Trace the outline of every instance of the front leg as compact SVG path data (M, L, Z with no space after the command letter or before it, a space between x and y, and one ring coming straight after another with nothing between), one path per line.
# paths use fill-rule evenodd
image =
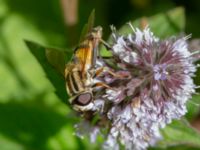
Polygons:
M92 88L99 87L102 88L100 87L108 89L112 89L110 86L103 82L98 82L94 84L93 86L94 87Z
M103 74L103 73L107 73L116 78L123 79L129 77L129 75L123 74L118 74L110 70L109 68L104 66L104 67L97 68L94 72L93 77L94 78L99 76Z

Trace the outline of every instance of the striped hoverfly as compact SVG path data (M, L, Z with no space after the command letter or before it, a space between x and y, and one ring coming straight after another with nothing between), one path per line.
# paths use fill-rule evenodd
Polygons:
M47 48L35 43L28 41L26 41L27 46L29 47L31 51L36 57L41 64L47 74L47 76L50 80L56 89L56 93L64 102L67 98L67 94L63 94L63 88L65 92L65 87L61 86L65 78L65 84L67 92L70 97L69 102L73 107L75 111L82 112L92 110L94 103L94 91L98 87L111 88L110 86L101 81L95 79L104 72L108 73L113 76L118 76L113 72L109 70L106 66L97 66L98 56L98 48L100 43L107 47L109 46L102 39L102 28L100 27L93 28L93 21L94 15L91 15L88 22L86 31L87 33L86 35L74 51L71 62L66 64L66 62L71 53L70 51L54 48Z
M101 82L96 82L95 84L94 77L97 75L102 72L104 68L103 67L97 68L96 67L96 62L98 51L98 47L101 40L102 34L102 28L100 27L95 27L97 28L93 28L85 38L74 51L74 54L71 62L66 65L65 71L66 87L67 91L71 98L69 100L73 107L76 111L85 111L90 110L93 106L93 88L96 86L101 86L108 87L107 85Z
M97 66L97 60L99 55L98 50L99 44L101 43L106 47L108 48L109 46L102 38L102 29L100 26L93 28L91 30L84 39L78 46L74 51L74 54L72 58L72 61L66 65L65 70L66 90L70 97L69 100L70 104L72 105L74 110L81 112L92 110L92 109L94 105L94 98L93 93L95 89L100 88L111 88L110 86L103 82L96 79L99 76L105 72L110 75L120 79L121 79L125 77L126 79L127 75L119 74L117 74L109 69L108 67L104 66Z

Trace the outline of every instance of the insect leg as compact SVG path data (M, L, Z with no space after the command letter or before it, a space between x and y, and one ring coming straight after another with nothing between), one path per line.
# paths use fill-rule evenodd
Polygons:
M94 84L93 87L103 87L108 89L112 89L110 86L105 83L101 82L98 82Z
M109 68L105 67L101 67L96 70L95 71L93 78L94 76L94 78L101 75L104 71L105 72L113 76L114 77L124 79L122 78L126 78L129 76L126 75L118 74L110 70Z

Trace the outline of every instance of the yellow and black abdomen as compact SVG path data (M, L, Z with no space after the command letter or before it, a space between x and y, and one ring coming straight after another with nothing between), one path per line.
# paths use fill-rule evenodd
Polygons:
M84 85L86 79L82 78L81 73L81 72L76 65L70 64L73 66L68 66L66 72L65 70L66 86L67 92L70 96L69 102L73 105L76 105L83 106L87 105L92 101L93 97L92 92L89 90L88 89L85 84Z
M71 96L73 96L84 91L85 87L84 83L83 82L82 76L81 75L81 71L79 70L78 69L76 65L71 64L71 66L65 68L69 69L65 71L66 86L68 94Z

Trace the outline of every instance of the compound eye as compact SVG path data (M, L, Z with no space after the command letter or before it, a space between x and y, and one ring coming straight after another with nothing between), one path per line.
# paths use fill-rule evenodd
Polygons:
M73 104L78 104L76 105L84 106L88 104L92 101L92 97L91 93L84 93L80 95L76 97L76 98L73 102Z

